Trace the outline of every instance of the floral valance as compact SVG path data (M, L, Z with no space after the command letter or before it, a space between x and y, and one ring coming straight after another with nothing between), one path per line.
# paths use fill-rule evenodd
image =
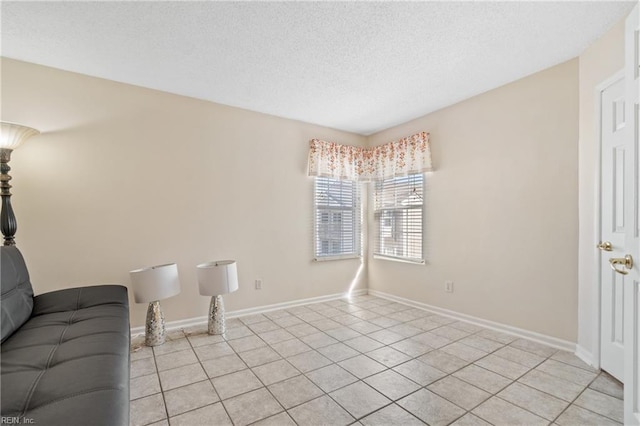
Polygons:
M346 180L365 181L379 180L411 174L427 172L432 170L429 133L421 132L414 135L395 141L375 147L367 148L344 145L312 138L310 145L308 172L309 176L320 176Z

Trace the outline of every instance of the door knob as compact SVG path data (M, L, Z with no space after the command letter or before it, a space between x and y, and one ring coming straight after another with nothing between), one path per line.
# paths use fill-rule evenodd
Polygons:
M633 267L633 260L631 255L627 255L623 258L610 258L609 260L611 268L616 272L624 275L628 275L628 270L619 269L615 266L622 264L623 268L630 269Z
M604 251L612 251L612 246L611 242L607 241L603 242L600 242L596 247L601 250Z

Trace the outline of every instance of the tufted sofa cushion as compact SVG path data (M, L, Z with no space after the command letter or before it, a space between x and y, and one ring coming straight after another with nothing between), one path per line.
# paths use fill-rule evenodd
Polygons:
M16 247L12 246L2 247L0 254L0 286L1 290L0 303L0 325L1 337L0 342L4 342L11 334L27 321L31 314L33 306L33 292L28 273L23 257Z
M34 424L59 425L129 425L129 319L127 290L124 286L104 285L100 286L67 289L35 296L32 316L22 327L2 343L0 370L2 375L0 399L1 416L15 416L33 419Z

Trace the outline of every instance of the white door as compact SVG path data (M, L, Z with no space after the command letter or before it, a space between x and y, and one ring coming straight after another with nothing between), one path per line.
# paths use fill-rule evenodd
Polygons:
M625 208L625 219L629 225L625 229L625 244L627 253L640 263L640 222L639 207L640 183L638 169L640 162L639 135L640 131L639 83L640 69L640 6L636 5L634 9L627 19L625 25L625 61L626 103L625 147L631 155L625 162L625 183L629 183L626 189L625 198L632 205ZM640 370L638 364L640 353L640 319L638 315L640 303L640 277L638 263L629 269L625 279L624 310L624 396L625 425L640 425Z
M625 177L625 162L630 156L625 145L624 135L625 121L625 82L622 75L601 92L601 214L601 241L600 246L601 256L601 367L619 380L623 381L624 359L624 285L628 275L616 273L611 267L609 259L613 257L618 258L625 256L625 230L629 225L625 218Z

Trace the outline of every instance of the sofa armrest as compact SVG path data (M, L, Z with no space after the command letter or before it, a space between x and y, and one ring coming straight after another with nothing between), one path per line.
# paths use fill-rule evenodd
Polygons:
M122 305L128 308L128 301L127 288L121 285L98 285L100 286L79 287L59 290L41 294L34 297L34 304L32 316L61 312L77 310L90 307L108 304L115 304Z

